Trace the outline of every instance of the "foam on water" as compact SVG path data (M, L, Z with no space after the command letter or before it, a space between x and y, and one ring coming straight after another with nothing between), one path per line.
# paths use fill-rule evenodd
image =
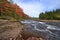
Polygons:
M40 22L38 23L45 24L44 22Z
M56 27L58 26L55 26L49 25L43 22L38 22L40 23L47 26L46 32L47 30L50 34L49 35L53 37L57 37L55 38L60 39L59 35L56 34L50 31L49 29L54 30L58 30L56 31L60 30L59 28ZM37 29L37 26L36 29L38 31L44 31L46 30L41 30Z

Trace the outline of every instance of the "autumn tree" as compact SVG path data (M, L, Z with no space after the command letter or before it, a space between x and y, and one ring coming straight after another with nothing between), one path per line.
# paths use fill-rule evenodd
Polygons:
M17 4L14 4L12 0L7 1L9 0L0 0L0 17L3 16L5 18L11 18L18 19L28 16L28 15L24 14L23 9L22 11L22 7L21 9ZM27 15L25 16L23 15Z

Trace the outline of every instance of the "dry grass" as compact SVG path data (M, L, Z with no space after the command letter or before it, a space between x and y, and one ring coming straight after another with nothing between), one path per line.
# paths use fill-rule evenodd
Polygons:
M60 22L60 20L40 20L38 21L47 22Z

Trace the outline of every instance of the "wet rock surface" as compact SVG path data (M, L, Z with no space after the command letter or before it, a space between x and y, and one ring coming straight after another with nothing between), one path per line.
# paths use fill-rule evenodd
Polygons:
M47 24L56 26L60 27L60 22L44 22Z
M26 25L24 26L24 29L22 30L23 31L22 34L24 36L27 38L27 37L30 37L33 36L33 37L38 37L39 38L39 37L42 37L44 40L60 40L60 26L59 25L60 25L60 23L59 22L37 22L37 23L33 23L33 24L32 23L28 24L26 23ZM24 23L25 24L25 23ZM24 35L23 34L24 34Z

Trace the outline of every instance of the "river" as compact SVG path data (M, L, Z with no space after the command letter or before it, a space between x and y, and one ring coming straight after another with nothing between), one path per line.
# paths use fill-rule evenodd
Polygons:
M25 24L24 30L23 30L26 34L27 32L27 35L31 34L30 35L37 37L47 38L49 40L60 40L60 22L41 22L30 20L26 20L21 22L23 23L21 24ZM29 33L29 34L28 34L28 33Z

